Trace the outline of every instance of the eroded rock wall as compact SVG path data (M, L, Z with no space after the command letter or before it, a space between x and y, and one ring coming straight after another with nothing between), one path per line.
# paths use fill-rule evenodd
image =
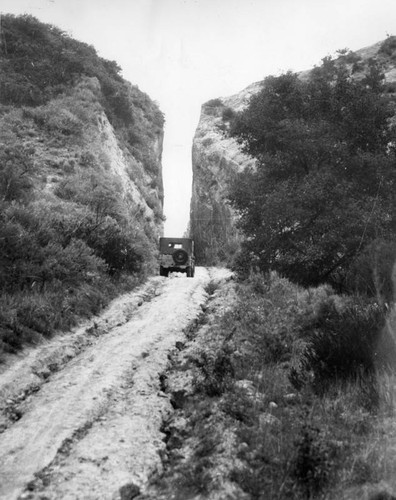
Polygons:
M239 248L241 237L236 227L236 215L227 200L228 185L235 173L250 165L254 165L254 160L241 152L241 148L235 140L226 136L226 132L229 124L228 117L230 113L242 110L246 106L251 95L259 91L262 84L258 82L248 87L238 94L225 98L211 100L202 106L200 120L193 140L192 157L193 173L192 194L190 216L190 226L191 236L195 239L197 262L201 264L208 264L229 263L236 252Z
M94 201L90 200L88 191L103 190L103 202L101 207L99 201L96 209L103 215L113 215L108 209L106 198L117 198L118 211L128 220L138 239L144 238L152 248L154 254L159 237L163 231L163 201L162 158L163 128L151 123L149 118L142 116L136 116L136 126L142 129L143 120L145 133L139 147L132 147L126 139L125 128L114 126L110 121L101 103L103 97L100 85L96 78L83 77L75 87L69 89L69 97L60 96L44 106L37 108L13 109L12 120L17 124L24 122L24 127L28 130L20 130L19 137L12 137L11 131L7 131L10 136L10 142L17 142L24 148L30 147L35 165L35 190L43 193L36 197L49 206L57 206L61 200L86 204L92 208ZM73 121L73 129L66 134L57 131L64 116ZM148 97L135 88L135 101L141 95L145 101ZM77 192L82 185L86 186L85 193Z

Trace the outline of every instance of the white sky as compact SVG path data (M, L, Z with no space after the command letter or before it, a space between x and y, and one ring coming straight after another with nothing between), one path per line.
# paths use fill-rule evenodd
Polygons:
M43 22L54 24L77 39L93 45L101 57L116 61L123 68L123 76L157 101L166 118L165 139L163 157L165 196L165 235L181 236L188 225L191 190L191 152L192 140L199 118L201 104L212 98L230 95L267 76L289 70L300 71L319 63L323 57L343 48L356 50L385 39L387 35L396 35L396 0L0 0L0 12L17 14L30 13Z

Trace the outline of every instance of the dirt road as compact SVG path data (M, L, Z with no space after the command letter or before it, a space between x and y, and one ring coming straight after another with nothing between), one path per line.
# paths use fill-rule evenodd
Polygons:
M184 338L183 330L199 315L207 298L205 287L211 280L222 281L231 275L226 270L198 268L194 280L183 277L153 278L140 290L119 299L99 318L70 335L54 341L47 346L28 353L12 367L0 374L0 408L6 416L0 436L0 499L33 498L60 499L109 499L132 498L139 489L143 489L150 475L161 468L161 451L164 447L161 424L172 411L169 399L161 390L160 376L166 369L169 351Z

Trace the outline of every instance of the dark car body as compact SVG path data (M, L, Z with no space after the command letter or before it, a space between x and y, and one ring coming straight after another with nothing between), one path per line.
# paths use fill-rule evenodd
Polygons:
M160 276L167 276L171 272L185 272L188 277L194 277L195 271L194 241L190 238L177 238L163 237L159 239L160 261Z

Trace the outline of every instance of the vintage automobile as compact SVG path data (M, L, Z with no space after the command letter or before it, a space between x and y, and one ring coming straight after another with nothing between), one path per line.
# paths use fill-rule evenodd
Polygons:
M167 276L171 272L185 272L188 277L194 277L195 271L194 240L187 238L178 238L162 237L159 242L160 256L160 276Z

